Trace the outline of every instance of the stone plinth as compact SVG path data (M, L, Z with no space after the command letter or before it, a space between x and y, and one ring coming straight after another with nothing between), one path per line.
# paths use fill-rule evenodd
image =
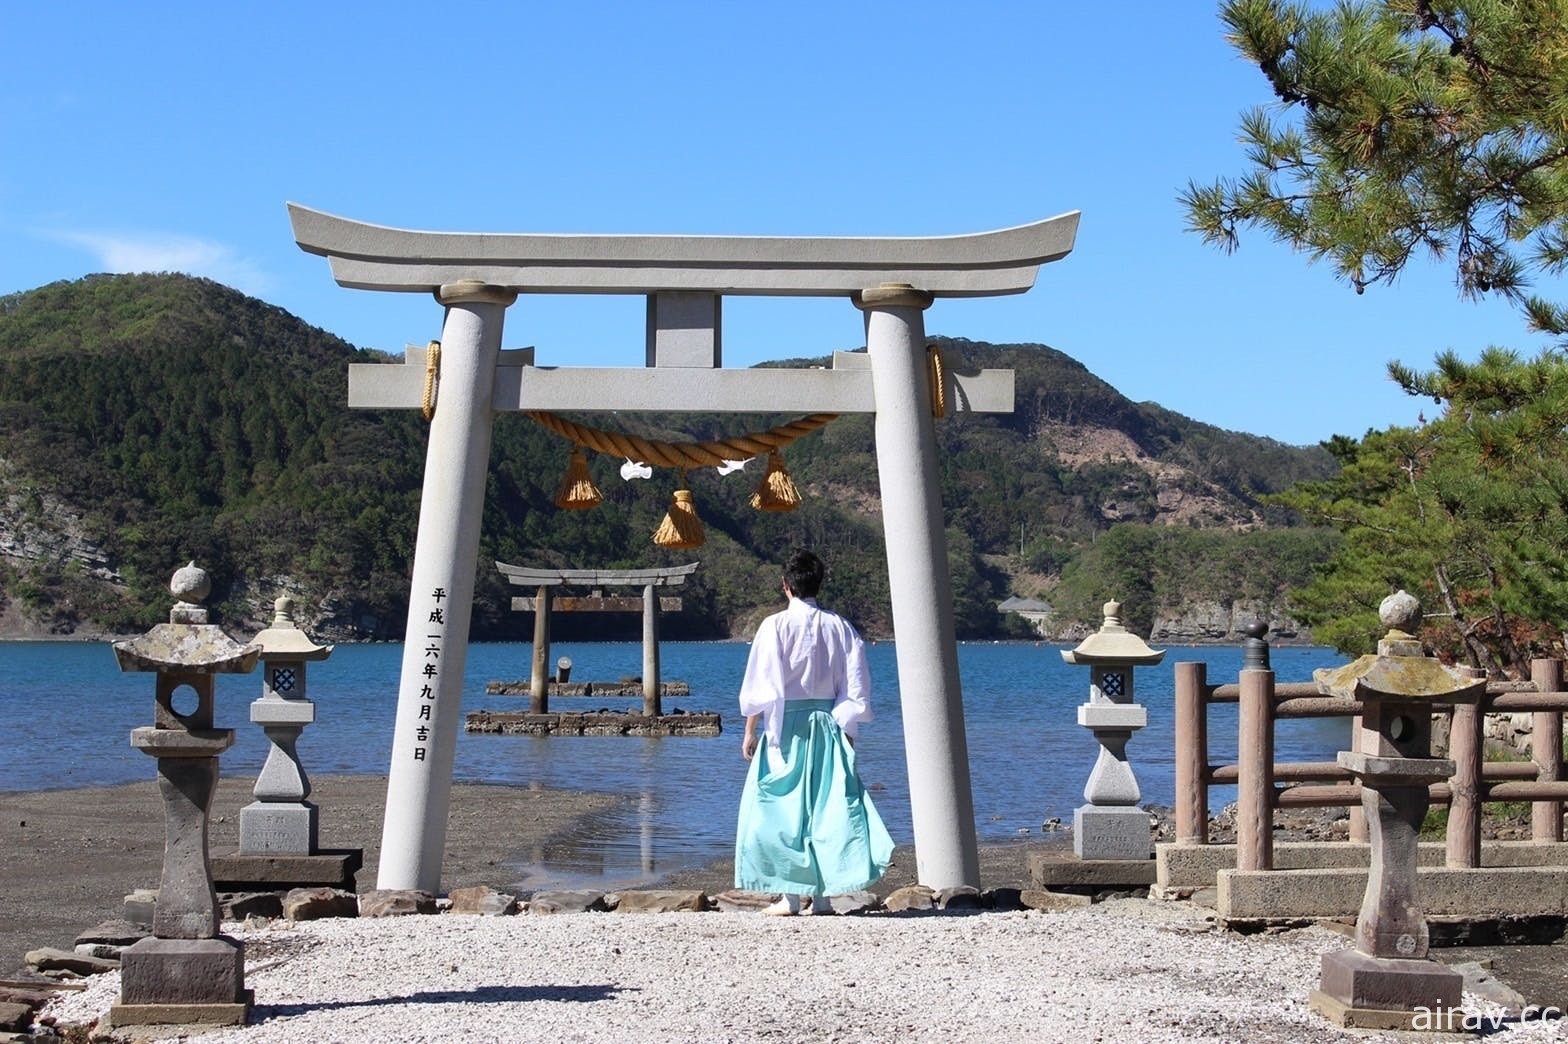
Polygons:
M1087 804L1076 809L1073 817L1074 851L1079 858L1093 860L1149 860L1154 852L1149 814L1137 808L1113 808Z
M1043 846L1029 853L1027 861L1031 883L1038 889L1101 890L1135 890L1149 887L1155 881L1155 863L1151 860L1085 860L1054 846Z
M257 800L241 809L240 826L240 853L245 855L294 854L313 854L318 848L318 807L312 803L271 804Z
M119 1002L111 1007L110 1022L117 1026L156 1024L244 1024L252 995L244 986L242 945L226 937L199 939L144 939L121 951L121 993Z
M1418 1010L1425 1025L1431 1025L1431 1013L1457 1013L1462 997L1463 975L1435 961L1377 958L1352 950L1323 955L1320 987L1309 995L1309 1006L1336 1024L1348 1027L1375 1029L1417 1029Z
M356 886L355 875L363 864L362 849L322 850L312 855L248 855L239 853L213 857L211 863L215 886L221 891L268 891L312 887L326 887L354 891Z

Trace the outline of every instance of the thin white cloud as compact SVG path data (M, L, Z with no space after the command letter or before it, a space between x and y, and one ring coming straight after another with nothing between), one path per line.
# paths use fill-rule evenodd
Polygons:
M103 270L118 273L157 272L179 272L213 279L252 295L260 295L270 287L271 281L259 267L223 244L185 236L153 234L136 237L83 232L56 232L50 237L78 246L95 255Z

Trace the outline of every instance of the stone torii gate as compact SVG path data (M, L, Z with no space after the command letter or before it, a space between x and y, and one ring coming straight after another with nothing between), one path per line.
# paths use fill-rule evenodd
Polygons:
M499 410L873 413L919 882L937 888L980 884L923 315L936 297L973 297L1020 293L1032 288L1041 264L1065 257L1074 246L1078 212L996 232L933 238L837 238L487 234L410 231L365 224L290 204L293 232L302 250L327 257L336 282L355 289L432 293L444 308L437 406L429 435L378 879L383 889L439 889L493 416ZM648 297L646 368L536 367L532 350L501 351L504 311L523 293L637 294ZM837 356L832 369L722 369L721 302L724 295L844 296L864 313L867 354ZM423 353L415 351L406 365L350 366L351 407L419 407L425 379ZM1012 411L1012 371L961 377L947 370L947 400L965 410Z
M513 585L537 587L535 597L513 597L512 610L535 612L530 689L530 712L545 713L548 709L548 666L552 611L559 608L576 611L642 611L642 663L643 713L652 717L662 714L660 682L659 619L661 611L677 611L682 607L679 597L659 597L659 588L682 585L699 564L695 562L676 567L622 570L528 568L497 562L497 568ZM552 597L553 586L584 585L594 589L594 596L566 600ZM601 597L601 587L643 587L642 596Z

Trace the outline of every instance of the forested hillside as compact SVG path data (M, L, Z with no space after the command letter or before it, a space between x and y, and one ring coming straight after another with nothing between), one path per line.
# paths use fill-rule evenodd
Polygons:
M294 592L314 628L335 638L400 636L424 457L425 425L415 411L351 411L345 407L347 363L379 359L274 307L212 282L175 275L94 277L0 298L0 613L9 633L136 630L167 612L166 580L176 566L194 558L215 576L220 614L235 627L255 626L278 592ZM1147 403L1132 403L1074 361L1043 345L993 345L937 338L954 368L1005 367L1017 370L1017 411L1002 416L956 415L937 425L960 634L975 637L1022 633L993 609L1011 593L1050 597L1064 575L1063 605L1090 619L1105 596L1179 604L1181 583L1130 585L1119 548L1138 547L1155 575L1205 574L1203 597L1275 602L1326 553L1321 532L1287 528L1281 509L1261 507L1258 496L1334 473L1328 454L1216 429ZM693 552L661 550L648 539L667 507L673 474L623 483L617 459L590 458L606 503L590 512L559 512L551 500L567 459L567 445L523 416L503 414L496 423L481 553L475 637L517 637L525 631L491 562L617 568L702 561L668 632L687 637L741 634L774 605L773 563L795 542L819 547L832 564L831 600L872 635L890 632L871 418L845 417L791 446L786 459L806 502L793 514L756 513L747 504L761 466L725 478L708 468L689 476L709 543ZM621 415L596 423L667 438L721 436L778 424L778 416ZM637 621L561 617L559 633L609 624L632 637Z

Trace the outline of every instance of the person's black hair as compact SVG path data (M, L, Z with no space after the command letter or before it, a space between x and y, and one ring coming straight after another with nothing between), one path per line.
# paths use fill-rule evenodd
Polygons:
M825 566L817 556L808 550L798 548L791 551L785 563L783 574L785 580L794 596L802 598L813 598L818 594L826 572Z

